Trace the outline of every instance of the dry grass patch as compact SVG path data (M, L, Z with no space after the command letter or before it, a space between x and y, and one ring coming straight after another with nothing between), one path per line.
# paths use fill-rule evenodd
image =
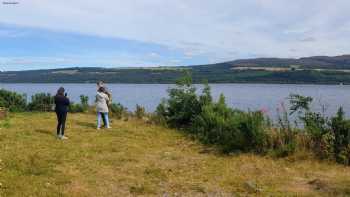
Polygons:
M67 134L70 140L62 141L55 138L55 115L51 113L22 113L11 115L10 120L0 130L0 196L121 196L158 196L162 195L199 196L232 196L236 195L285 196L350 196L350 169L344 166L307 159L298 161L297 159L274 159L248 154L225 156L209 149L190 139L177 131L145 123L139 120L133 120L125 121L113 120L113 129L97 132L95 128L95 116L88 114L76 114L68 116Z

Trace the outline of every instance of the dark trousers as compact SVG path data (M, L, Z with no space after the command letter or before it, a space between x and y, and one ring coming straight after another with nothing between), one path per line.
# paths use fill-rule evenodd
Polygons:
M107 123L106 118L103 114L102 118L104 126L103 124L103 126L106 127L107 127Z
M59 111L56 112L58 124L57 125L57 135L64 135L65 126L67 114L67 112L57 112Z

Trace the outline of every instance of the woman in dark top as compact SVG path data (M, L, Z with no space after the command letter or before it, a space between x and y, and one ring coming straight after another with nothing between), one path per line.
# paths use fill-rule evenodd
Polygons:
M70 102L65 93L65 89L62 87L60 88L59 88L55 97L54 97L56 108L55 106L55 110L57 117L58 122L57 127L57 135L59 139L68 139L68 138L64 136L65 124L68 111L68 108L70 104Z

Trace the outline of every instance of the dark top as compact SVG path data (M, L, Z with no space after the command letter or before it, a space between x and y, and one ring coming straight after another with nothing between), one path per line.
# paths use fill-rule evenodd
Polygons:
M70 102L68 98L64 96L58 95L57 94L54 98L56 107L55 106L55 111L58 112L63 112L61 113L68 112L68 107L70 104Z

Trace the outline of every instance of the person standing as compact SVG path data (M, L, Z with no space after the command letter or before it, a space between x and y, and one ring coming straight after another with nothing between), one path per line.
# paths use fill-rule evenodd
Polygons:
M97 82L97 92L102 86L104 89L104 93L108 95L107 96L109 97L109 100L107 104L109 107L112 103L112 95L111 93L106 86L104 81L101 80ZM105 118L106 117L102 115L102 119L103 121L104 127L107 127L107 122Z
M57 117L57 135L59 139L68 139L65 135L65 127L68 110L69 104L70 106L70 101L67 97L67 94L65 94L65 89L62 87L60 87L57 92L57 93L54 98L55 104L55 110Z
M96 97L96 102L97 120L97 129L99 130L101 127L101 119L103 118L105 121L105 128L111 128L109 124L109 119L108 115L109 111L108 107L108 103L110 99L108 95L107 96L106 91L104 87L100 87L98 90Z
M104 81L100 81L98 82L97 83L97 89L100 90L98 89L102 87L103 89L104 87L104 93L108 95L109 99L108 103L107 103L108 105L112 103L112 94L108 89L106 86Z

